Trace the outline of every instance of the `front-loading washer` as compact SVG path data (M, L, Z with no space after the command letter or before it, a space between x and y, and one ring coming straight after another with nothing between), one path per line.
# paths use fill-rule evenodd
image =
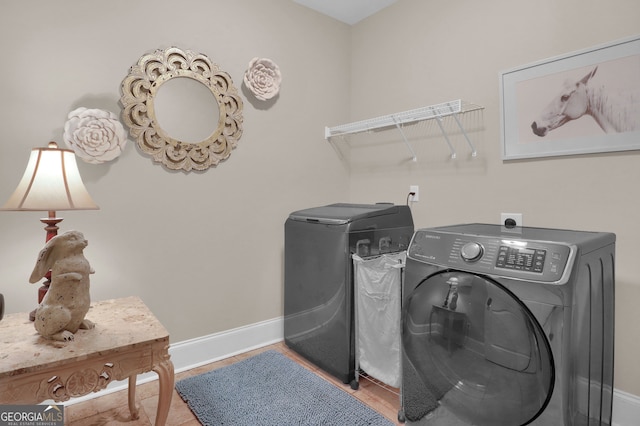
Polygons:
M607 233L519 227L510 229L498 225L465 224L416 230L408 250L403 286L402 317L402 411L408 423L414 425L459 426L515 426L528 424L540 426L611 425L613 386L614 308L614 272L615 234Z

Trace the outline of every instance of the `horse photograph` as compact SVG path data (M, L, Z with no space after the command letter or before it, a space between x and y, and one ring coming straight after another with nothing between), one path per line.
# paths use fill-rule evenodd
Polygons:
M528 115L519 117L522 121L519 125L523 141L535 141L539 138L554 138L554 133L558 133L557 138L605 133L631 132L640 130L640 54L606 62L520 83L518 88L519 92L519 99ZM565 132L555 132L560 126L566 126Z
M565 58L553 59L502 73L503 91L502 96L504 157L529 157L635 149L640 149L640 38L630 43L631 48L627 48L616 55L602 55L603 49L596 49L592 52L567 54Z

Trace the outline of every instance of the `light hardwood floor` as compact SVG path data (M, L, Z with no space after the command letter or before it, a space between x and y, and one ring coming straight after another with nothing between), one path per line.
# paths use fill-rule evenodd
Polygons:
M130 420L126 390L120 391L79 403L67 406L65 410L65 424L72 426L129 425L127 426L153 425L156 417L158 382L153 381L137 386L136 391L136 402L139 409L139 419L134 421ZM332 377L291 350L283 342L272 345L176 374L176 381L229 365L264 351L272 349L280 352L317 374L321 377L349 393L393 422L398 425L397 416L400 405L397 389L390 389L380 386L365 378L360 378L360 388L356 391L352 390L350 386ZM167 426L196 426L201 425L174 388L170 411L167 422Z

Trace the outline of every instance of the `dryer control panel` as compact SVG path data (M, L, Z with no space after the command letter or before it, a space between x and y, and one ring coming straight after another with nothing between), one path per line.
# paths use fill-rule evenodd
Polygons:
M422 229L415 232L408 251L408 258L415 260L441 266L472 272L530 281L561 284L567 281L575 255L576 248L572 245L545 241L527 240L508 235L497 236L450 233L437 230Z

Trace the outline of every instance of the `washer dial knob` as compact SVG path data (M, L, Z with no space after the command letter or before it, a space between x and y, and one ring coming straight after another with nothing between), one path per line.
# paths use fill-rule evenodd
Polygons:
M482 245L476 242L468 242L461 248L460 253L462 259L468 262L475 261L481 258L484 250Z

